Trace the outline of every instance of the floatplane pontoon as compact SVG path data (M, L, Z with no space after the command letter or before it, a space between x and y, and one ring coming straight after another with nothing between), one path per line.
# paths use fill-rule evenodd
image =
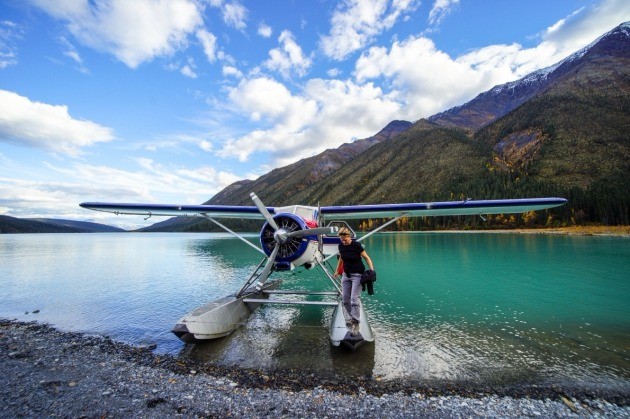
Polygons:
M313 207L297 205L282 207L266 207L255 194L250 193L255 206L137 204L88 202L80 204L82 208L119 214L153 216L189 216L204 217L264 255L263 259L239 291L234 294L209 303L194 310L180 319L172 330L181 340L191 343L224 337L230 334L246 322L251 313L262 304L317 305L334 307L330 330L330 340L333 346L344 345L354 350L365 343L374 341L374 335L361 301L360 306L361 320L358 333L352 334L347 324L348 315L341 300L341 285L325 262L338 254L339 239L335 234L341 225L348 227L345 220L353 219L388 218L386 223L357 239L361 241L404 217L412 217L522 213L535 210L542 210L562 205L567 201L562 198L546 198L441 202ZM328 291L291 291L279 289L281 280L267 281L274 271L287 271L298 267L309 269L320 268L329 279L333 287ZM260 234L260 248L253 244L218 221L219 218L259 219L264 221ZM309 296L322 296L328 299L319 301L308 300Z

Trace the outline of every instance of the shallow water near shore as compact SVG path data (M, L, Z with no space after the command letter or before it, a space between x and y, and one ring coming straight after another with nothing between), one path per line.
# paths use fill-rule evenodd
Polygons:
M237 291L261 259L260 254L226 234L103 233L99 234L0 235L0 317L47 322L63 330L102 334L133 344L156 344L158 353L180 354L218 364L267 369L297 369L373 376L381 380L411 379L446 382L467 382L506 385L522 383L559 384L630 391L630 239L622 237L595 237L472 233L381 234L370 237L364 243L379 273L374 296L362 295L377 341L352 353L329 346L328 327L333 310L319 307L265 306L253 314L247 324L228 337L203 345L183 345L169 330L183 314L211 300ZM322 272L299 270L280 274L287 289L331 289ZM256 243L257 234L248 238Z

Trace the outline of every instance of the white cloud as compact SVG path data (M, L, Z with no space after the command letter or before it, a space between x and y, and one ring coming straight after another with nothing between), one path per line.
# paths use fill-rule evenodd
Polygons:
M147 141L139 141L127 142L119 144L118 148L124 151L137 151L142 152L147 151L153 153L164 153L170 155L180 155L184 154L193 157L198 155L198 149L205 151L211 151L214 147L207 134L198 135L184 134L167 134L165 135L158 135ZM197 120L193 122L199 123Z
M446 16L452 12L453 8L459 5L459 0L435 0L433 7L430 11L428 20L431 25L439 25Z
M244 162L252 154L258 152L267 152L272 154L274 168L291 163L299 159L321 152L327 148L334 147L355 137L364 138L372 135L394 118L399 110L398 104L384 96L382 91L370 83L361 86L351 82L329 81L318 79L310 80L304 88L302 95L294 95L283 85L271 79L260 78L251 80L244 80L230 94L230 98L234 104L249 114L252 119L268 121L269 128L255 130L238 138L234 138L226 142L217 154L222 157L235 157Z
M226 65L227 66L223 66L222 70L222 74L225 76L230 76L238 78L240 78L243 76L242 72L235 67Z
M287 79L293 72L302 78L306 74L312 63L311 59L304 56L301 48L296 42L290 31L283 31L278 39L281 48L272 49L269 53L270 58L264 63L265 67L273 71L277 71L281 73Z
M226 1L222 0L206 0L210 6L221 9L221 12L224 23L229 26L243 31L246 27L246 23L248 11L238 0L231 0Z
M106 166L98 166L83 164L75 164L71 169L55 168L58 172L70 174L74 172L76 179L81 179L81 183L93 190L82 192L90 197L102 200L111 200L116 201L127 200L147 202L201 203L220 190L239 179L239 177L231 173L220 171L208 166L204 166L192 169L160 164L151 159L139 157L136 161L138 169L134 171L118 169Z
M406 119L415 120L421 117L426 117L447 107L459 104L471 95L479 91L480 77L466 65L457 62L443 52L438 50L429 38L420 37L409 39L403 42L394 42L389 50L379 47L374 47L360 57L357 61L354 74L358 82L362 82L383 77L391 81L392 87L392 93L402 105L404 112L400 117Z
M252 153L261 151L274 152L285 149L295 143L304 127L312 121L317 111L316 102L302 98L293 96L289 90L283 85L274 80L266 78L258 78L250 80L244 80L229 93L230 100L241 110L247 112L252 120L259 121L264 119L272 128L268 130L260 129L251 132L241 137L227 141L217 153L222 157L236 157L241 161L246 161Z
M542 39L541 46L553 49L556 53L551 57L563 57L587 45L598 37L622 23L630 20L630 8L626 0L605 0L589 8L582 8L544 31L541 35Z
M292 104L293 98L290 91L283 85L271 79L265 78L259 78L255 79L242 81L237 87L232 89L229 94L229 99L241 109L249 114L252 120L259 120L264 116L275 120L286 112L286 108Z
M267 38L271 37L272 33L272 28L264 23L261 23L258 28L258 29L257 33L261 36L265 38Z
M184 76L195 79L196 77L197 79L197 75L194 71L189 65L184 65L186 66L182 67L181 72Z
M329 69L326 73L329 77L334 78L335 78L339 77L342 73L342 71L340 69L336 68L331 68L333 69Z
M200 148L204 151L209 152L213 150L213 146L212 143L206 140L200 140L198 144L199 148Z
M198 77L195 71L196 66L192 57L188 58L187 63L182 67L180 71L184 76L195 79Z
M397 118L401 110L399 103L372 83L357 84L351 81L313 79L306 84L303 95L307 98L316 102L318 106L318 112L307 133L305 144L299 146L309 150L311 154L322 151L327 148L335 147L354 138L366 138L375 134L392 120ZM309 154L302 153L304 157Z
M62 54L68 57L78 66L77 68L83 73L90 73L85 66L83 60L75 46L65 37L61 36L63 37L58 38L60 43L65 50Z
M168 55L186 46L188 35L194 32L202 23L202 17L196 1L190 0L113 0L106 2L80 2L72 0L66 0L51 2L47 0L32 0L30 1L54 17L65 21L67 29L80 43L100 51L112 54L119 60L134 69L144 62L152 60L154 57Z
M320 38L320 45L325 55L336 60L342 60L352 53L364 47L373 41L373 39L383 31L392 27L403 13L414 11L419 3L415 0L401 0L395 1L383 0L343 0L333 14L331 21L330 34Z
M556 63L591 43L598 37L617 26L622 22L630 20L630 9L625 2L617 0L609 0L601 3L589 9L583 8L576 11L566 18L560 20L540 34L541 40L539 44L533 48L525 49L518 44L489 46L469 53L457 59L457 61L485 74L487 78L490 73L496 74L495 81L493 85L520 78L534 71L547 67Z
M22 36L22 30L12 21L5 20L0 22L0 69L3 69L18 63L17 58L17 42Z
M216 36L204 29L201 29L196 32L196 36L202 44L205 54L209 62L212 63L216 60L216 47L217 49L216 40Z
M80 120L74 118L70 115L66 106L53 105L32 101L27 98L12 92L0 90L0 141L44 149L50 151L75 156L80 154L82 148L101 142L111 141L114 137L112 130L90 121Z
M202 166L194 169L161 165L152 160L144 158L136 160L137 170L123 170L102 165L76 164L66 167L60 167L45 163L42 168L48 170L47 176L39 176L40 180L21 179L9 177L0 177L0 206L6 215L18 217L47 217L81 219L128 227L153 224L157 219L152 219L146 222L140 217L116 217L110 214L88 211L78 207L79 202L92 201L133 202L186 204L200 204L219 191L241 178L230 172L220 171L208 166ZM67 177L70 181L46 180L60 177Z
M229 26L233 27L237 29L242 30L246 28L246 20L248 11L240 2L236 1L232 1L223 5L222 10L224 22Z

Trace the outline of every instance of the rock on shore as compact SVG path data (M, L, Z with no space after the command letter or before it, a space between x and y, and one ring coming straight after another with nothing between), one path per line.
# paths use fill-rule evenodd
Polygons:
M46 325L0 320L0 418L57 416L68 417L306 417L498 417L630 417L627 395L617 394L609 398L570 395L558 389L523 388L494 392L482 389L460 388L434 388L412 383L381 383L366 377L322 377L309 372L297 371L266 372L198 364L192 360L179 357L155 355L150 348L139 348L112 341L106 337L59 331Z

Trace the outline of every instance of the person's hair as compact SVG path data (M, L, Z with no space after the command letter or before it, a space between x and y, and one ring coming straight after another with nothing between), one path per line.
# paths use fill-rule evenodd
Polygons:
M346 235L350 235L351 237L351 233L350 230L346 227L341 227L338 232L338 235L341 236Z

